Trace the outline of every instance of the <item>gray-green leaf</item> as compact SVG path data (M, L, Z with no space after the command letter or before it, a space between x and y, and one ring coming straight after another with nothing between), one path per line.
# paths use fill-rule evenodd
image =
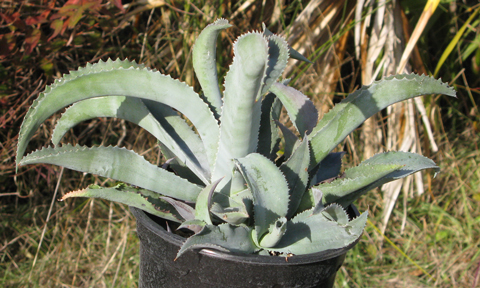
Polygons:
M29 141L39 126L50 116L57 111L75 102L90 98L112 95L123 96L128 96L152 100L170 106L184 114L194 125L204 143L210 164L213 165L217 150L219 130L217 121L207 105L192 88L181 82L170 77L149 69L130 61L110 61L100 62L71 72L55 82L44 91L32 105L26 115L19 134L19 141L17 149L17 165L23 156Z
M392 104L418 96L429 94L444 94L450 96L455 96L455 90L444 83L429 76L412 74L409 75L404 74L388 77L380 81L375 82L369 86L365 86L350 95L327 113L317 125L311 135L312 161L310 169L315 168L328 154L333 149L340 143L355 129L371 116Z
M65 194L59 201L63 201L69 198L78 197L87 197L104 199L121 203L141 209L153 215L169 220L180 223L184 221L184 219L169 202L165 201L160 194L144 189L131 187L124 184L120 184L114 187L100 187L95 185L91 185L87 188Z
M134 152L124 148L112 147L87 147L73 146L69 144L60 147L53 148L49 147L30 153L21 160L20 165L43 163L58 165L74 170L98 175L103 177L107 177L156 192L164 195L187 201L195 201L202 188L150 163Z
M175 155L176 159L187 166L204 183L209 183L210 179L210 171L206 154L200 138L191 129L179 115L169 107L157 102L130 97L122 96L107 96L88 99L76 103L69 107L58 121L52 137L52 144L57 145L65 133L71 128L83 121L98 117L113 117L126 120L135 123L149 132L153 135ZM144 103L148 104L148 109L147 107Z
M261 238L268 231L269 227L277 221L281 217L285 217L288 212L289 193L287 183L284 176L276 165L267 158L260 154L252 153L245 157L234 161L245 179L249 188L252 192L254 201L255 230L257 234L257 237Z
M310 134L317 123L318 119L318 112L313 102L308 99L309 98L299 91L293 88L277 82L270 87L270 91L276 95L279 98L286 109L289 117L295 126L300 135Z
M289 192L290 196L289 207L287 218L292 217L297 210L308 185L309 177L308 169L310 161L310 156L307 135L295 150L290 158L280 166L280 171L284 174L289 186Z
M259 33L250 33L242 35L238 38L234 45L234 52L235 56L229 71L226 76L225 81L224 103L221 114L220 139L216 165L213 176L213 180L225 177L219 186L222 187L230 180L234 166L231 159L244 157L250 153L254 152L257 148L261 109L261 101L257 101L260 95L267 67L268 55L268 47L267 40ZM232 187L232 191L241 191L244 187Z
M279 244L269 250L285 253L291 253L296 255L307 254L333 249L337 249L345 247L357 240L361 236L367 220L368 213L365 212L345 225L336 222L329 219L322 213L312 214L312 210L307 210L298 215L288 222L286 232Z
M222 105L222 96L219 87L216 65L216 40L220 31L227 28L231 27L231 26L226 19L217 19L214 23L210 24L204 28L196 40L193 48L192 57L194 70L207 100L217 115L220 113L220 109Z
M243 226L234 226L227 224L221 224L217 226L213 225L206 225L203 230L187 239L177 254L177 258L181 256L185 252L192 249L196 249L209 248L219 250L224 252L245 253L249 254L258 249L253 243L251 239L251 228Z

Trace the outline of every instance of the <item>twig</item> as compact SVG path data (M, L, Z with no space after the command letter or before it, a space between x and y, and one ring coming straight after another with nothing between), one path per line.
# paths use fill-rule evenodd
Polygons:
M156 8L152 8L149 17L147 21L146 27L144 35L140 57L140 61L143 58L144 54L145 45L147 37L148 31L152 17L153 13L155 9Z
M112 288L115 287L115 283L119 273L122 261L124 257L127 243L127 238L129 230L127 225L127 229L125 232L123 240L122 238L123 245L119 261L118 262L117 268L116 271L112 284ZM126 241L123 241L124 240Z
M21 195L20 192L14 192L2 193L1 192L0 197L5 196L16 196L20 198L29 198L33 196L33 192L31 190L28 195Z

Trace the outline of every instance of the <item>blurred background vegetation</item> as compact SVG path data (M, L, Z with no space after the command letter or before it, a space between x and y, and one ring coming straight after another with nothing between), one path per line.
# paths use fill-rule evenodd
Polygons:
M17 135L26 110L41 91L64 73L90 63L111 58L130 58L186 82L200 91L191 66L191 47L202 28L222 16L235 26L220 34L217 52L219 76L226 74L232 55L232 43L239 34L251 30L260 30L263 22L273 32L282 34L292 46L308 57L314 64L291 62L284 76L293 78L292 84L313 99L320 111L326 111L359 86L393 73L413 72L435 75L456 88L458 100L431 94L419 100L399 104L379 114L356 131L338 148L349 152L344 165L357 164L373 153L392 149L418 152L434 159L443 170L436 178L427 173L370 193L356 204L360 211L369 209L372 215L360 243L349 253L337 276L337 287L477 287L480 282L480 179L479 126L480 22L478 1L422 0L246 0L241 1L223 0L176 1L172 0L5 0L0 2L0 259L0 287L135 287L138 275L138 241L135 234L135 221L126 206L92 199L73 199L65 203L56 201L62 194L93 183L104 184L110 180L46 165L23 167L16 172L14 163ZM64 141L84 145L120 145L139 152L155 164L162 158L154 140L143 131L124 121L102 118L83 123L68 133ZM30 144L31 151L46 145L58 115L54 115L41 127Z

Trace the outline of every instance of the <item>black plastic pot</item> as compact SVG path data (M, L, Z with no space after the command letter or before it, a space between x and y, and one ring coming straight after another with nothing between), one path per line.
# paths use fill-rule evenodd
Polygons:
M137 208L129 207L137 220L137 233L140 240L140 267L139 288L160 287L173 287L177 288L186 287L230 288L243 287L269 287L273 288L282 287L333 287L337 270L341 267L347 251L356 245L358 241L344 248L332 250L311 254L288 257L265 256L227 253L206 249L198 251L188 251L175 261L174 260L179 249L185 239L175 234L167 232L159 223L165 223L165 220L152 216ZM354 206L350 206L348 214L358 216L359 212Z

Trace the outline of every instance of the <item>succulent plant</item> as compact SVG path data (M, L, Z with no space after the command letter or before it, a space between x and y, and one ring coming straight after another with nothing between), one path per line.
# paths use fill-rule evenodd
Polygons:
M417 96L434 93L455 96L455 91L447 85L428 76L400 75L389 77L357 90L339 103L319 121L316 108L304 94L288 85L288 80L279 80L290 56L300 60L306 60L287 45L285 40L267 30L247 33L239 37L234 44L234 57L221 91L216 70L216 39L220 31L231 26L226 20L220 19L204 28L193 47L193 67L204 93L198 94L186 84L131 61L110 60L86 66L63 76L46 89L31 106L22 124L17 151L17 165L47 163L115 179L123 183L113 187L92 186L65 195L61 200L73 197L98 197L140 208L149 213L180 224L179 229L185 228L194 231L178 252L177 258L188 249L209 248L232 252L267 254L304 254L345 247L360 238L367 219L367 211L351 220L345 210L353 201L373 188L424 169L439 169L433 161L420 155L403 152L381 153L341 173L343 152L332 152L349 134L371 116L391 104ZM66 131L80 122L95 117L116 117L135 123L156 137L162 152L168 160L161 168L151 164L135 152L119 147L84 147L58 144ZM53 147L43 148L24 156L27 145L37 128L55 112L71 104L57 123L52 137ZM279 122L282 106L286 110L296 133Z

